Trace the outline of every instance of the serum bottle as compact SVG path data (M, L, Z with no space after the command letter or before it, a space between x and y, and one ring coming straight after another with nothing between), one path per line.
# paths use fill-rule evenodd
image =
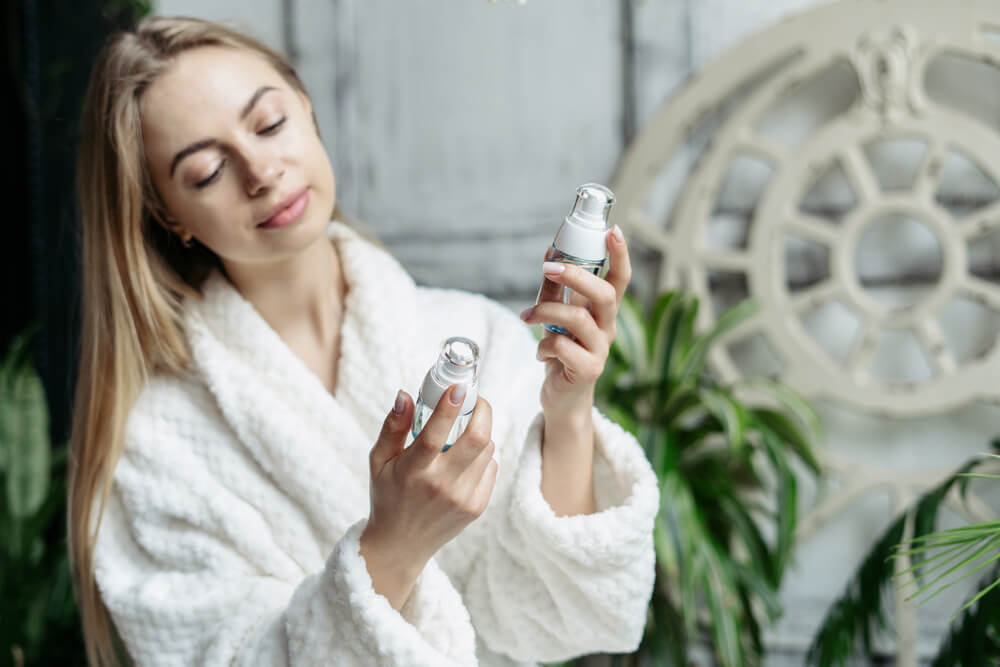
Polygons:
M478 345L470 339L463 337L450 337L444 343L437 360L427 373L421 386L415 406L415 416L412 429L413 438L417 437L430 417L442 396L451 384L465 384L467 388L466 396L459 415L453 425L442 451L449 449L463 432L471 419L478 397L478 372L480 353Z
M610 189L597 183L586 183L577 189L576 200L569 215L565 217L546 256L544 261L559 262L579 266L598 276L606 262L606 235L608 231L608 218L610 210L615 201L614 195ZM566 304L585 305L587 299L544 277L536 299L536 305L543 301L560 301ZM552 324L543 324L546 329L558 334L571 334L565 328Z

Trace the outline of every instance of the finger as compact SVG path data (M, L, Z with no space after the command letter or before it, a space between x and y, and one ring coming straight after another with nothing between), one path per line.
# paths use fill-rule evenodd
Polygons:
M544 362L556 359L562 363L568 376L572 378L578 377L589 381L597 378L603 370L604 358L594 354L585 349L578 343L565 336L555 336L541 341L538 346L537 359Z
M480 397L477 401L476 407L470 420L464 431L449 450L447 460L449 465L453 467L455 474L460 475L479 456L481 452L491 441L492 421L492 408L489 402Z
M406 392L399 390L393 408L384 420L380 434L371 450L369 458L372 472L377 475L387 462L403 451L407 435L412 423L412 400Z
M606 236L606 244L609 251L609 260L610 268L604 279L615 288L617 298L616 302L620 304L631 278L632 272L630 257L625 239L620 227L616 224Z
M536 302L563 302L563 287L557 283L544 277L537 297Z
M461 410L466 396L467 388L465 384L454 384L449 387L440 398L434 410L411 447L414 465L425 466L435 459L447 443L447 438L455 421Z
M477 516L482 514L488 506L490 498L496 483L499 467L497 461L490 456L485 456L485 450L481 455L484 468L473 492L472 502Z
M540 303L525 313L522 318L527 324L544 323L554 324L569 330L583 347L596 353L602 352L610 346L609 336L599 328L591 311L579 306L547 302Z
M495 442L490 440L482 448L478 450L476 456L471 460L458 478L457 483L462 484L473 493L480 483L488 467L490 462L495 460L494 454L496 447Z
M556 282L563 286L568 287L590 301L590 305L595 320L600 328L609 330L617 315L617 294L615 288L605 280L578 266L551 262L544 262L543 269L546 279Z

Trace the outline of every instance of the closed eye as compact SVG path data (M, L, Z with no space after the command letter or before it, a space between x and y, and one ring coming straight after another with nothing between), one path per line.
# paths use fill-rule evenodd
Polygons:
M216 181L227 161L224 158L216 170L208 177L196 183L195 186L200 189L205 187ZM274 133L287 121L287 116L283 116L274 123L264 128L257 133L260 135L269 135Z
M220 163L217 169L208 177L200 181L195 184L198 189L203 188L209 185L215 181L220 174L223 167L226 163L226 161L224 158Z
M274 133L281 125L283 125L287 118L288 117L284 116L277 121L271 125L266 127L261 130L258 134L265 135Z

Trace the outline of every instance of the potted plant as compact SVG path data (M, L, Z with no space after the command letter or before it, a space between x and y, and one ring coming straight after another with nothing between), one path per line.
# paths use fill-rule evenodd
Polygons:
M1000 522L992 521L936 531L940 508L954 487L964 498L971 478L1000 479L1000 475L986 471L1000 456L990 453L966 463L902 512L885 530L866 555L842 593L831 605L812 641L807 656L807 664L819 667L835 667L846 664L860 652L875 659L875 635L889 629L888 598L901 580L910 580L914 588L910 598L924 596L923 603L955 583L981 572L986 573L968 599L952 618L953 623L943 638L931 663L932 667L968 667L1000 664L1000 565ZM906 556L912 564L905 571L896 573L894 559ZM904 540L908 523L913 534L911 540ZM991 443L994 451L1000 451L1000 439Z
M760 663L763 653L762 629L782 612L777 593L792 556L797 518L797 476L802 468L815 476L821 472L813 450L822 435L819 419L806 401L780 382L760 377L729 385L719 382L706 367L709 351L722 335L754 313L757 305L748 300L722 314L708 331L697 332L699 301L689 294L671 291L660 296L647 314L627 295L619 312L618 334L597 390L598 404L603 411L635 435L644 448L660 482L661 506L654 532L657 572L646 635L637 654L617 661L637 663L644 654L660 664L686 665L690 647L709 637L717 662L724 667L747 667Z
M65 445L53 448L49 438L49 418L41 382L31 362L29 334L17 338L0 366L0 600L0 665L20 666L35 664L81 665L85 662L68 562L65 535L65 479L67 450Z

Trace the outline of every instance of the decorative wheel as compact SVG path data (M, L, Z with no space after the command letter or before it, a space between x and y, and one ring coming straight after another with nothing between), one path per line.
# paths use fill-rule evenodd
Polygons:
M997 331L1000 318L1000 287L971 267L970 256L1000 228L1000 188L1000 138L994 125L928 94L928 77L944 77L941 59L960 59L991 70L1000 66L1000 14L992 2L966 2L958 9L945 3L843 2L804 13L760 33L707 67L650 121L628 150L615 183L615 221L657 254L658 288L684 286L710 304L735 283L762 305L757 316L729 334L713 352L712 365L724 380L735 380L746 372L736 358L749 349L772 360L770 372L808 396L830 398L856 408L898 417L941 412L973 400L999 400ZM755 178L761 181L749 226L720 243L719 202L735 175L744 188ZM656 210L663 188L699 133L699 124L712 125L709 144L694 163L669 211ZM942 199L942 176L954 162L979 179L984 199L960 205ZM825 98L842 113L820 117L805 136L795 136L797 119L782 110L809 97ZM979 331L954 331L958 320L980 322ZM891 281L902 265L906 279L887 290L879 276ZM888 157L894 164L882 174L876 167ZM704 308L702 326L711 323L712 309ZM905 365L887 353L907 353ZM836 322L834 333L825 330L824 322ZM807 277L801 269L802 258L808 259Z

